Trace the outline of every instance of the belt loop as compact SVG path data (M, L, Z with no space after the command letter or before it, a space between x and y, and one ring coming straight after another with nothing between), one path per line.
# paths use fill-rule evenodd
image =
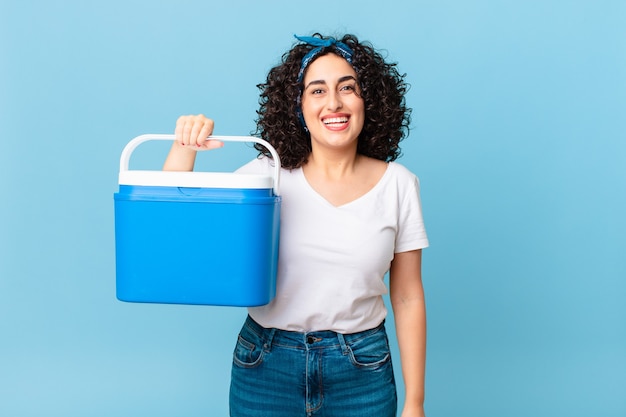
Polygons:
M266 352L270 352L272 345L273 339L276 332L276 328L268 328L270 329L265 329L265 332L264 332L266 336L263 348Z
M347 344L345 340L344 335L340 333L336 333L341 347L342 353L344 355L346 355L348 353L348 349Z

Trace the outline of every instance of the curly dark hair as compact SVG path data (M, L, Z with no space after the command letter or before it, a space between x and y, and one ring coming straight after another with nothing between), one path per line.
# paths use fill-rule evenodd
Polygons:
M363 155L388 162L397 159L400 155L399 142L409 134L411 109L406 107L405 94L410 86L404 81L406 74L399 74L395 63L387 63L382 55L374 49L370 43L359 42L355 35L347 34L339 39L353 50L352 64L356 72L361 95L364 101L365 115L364 125L358 139L357 152ZM288 169L298 168L306 163L311 150L311 143L309 135L298 119L298 99L302 92L302 82L298 82L298 75L303 57L314 47L308 44L298 43L282 56L282 62L269 71L266 82L256 86L261 90L256 131L254 134L264 139L274 146L281 159L281 165ZM325 48L317 57L336 52L333 45ZM258 144L254 145L261 154L271 156L265 148ZM316 32L313 36L323 39L328 39Z

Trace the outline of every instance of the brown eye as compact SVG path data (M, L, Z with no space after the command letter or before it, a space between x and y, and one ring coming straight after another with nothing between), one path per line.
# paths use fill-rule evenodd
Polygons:
M345 93L350 93L355 91L356 89L354 85L345 85L340 88L340 92Z

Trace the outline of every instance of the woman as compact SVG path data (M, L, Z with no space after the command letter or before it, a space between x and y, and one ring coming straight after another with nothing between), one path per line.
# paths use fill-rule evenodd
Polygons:
M231 382L230 409L232 416L327 416L395 417L398 402L384 322L387 313L381 296L387 292L383 279L387 271L406 393L402 417L423 416L426 331L425 306L421 275L421 249L428 245L422 218L417 177L395 161L399 154L398 142L407 134L411 111L405 105L406 83L393 64L386 63L379 53L350 34L338 40L317 34L312 37L297 37L299 41L268 74L266 83L259 85L261 94L256 133L276 147L282 162L281 183L282 198L280 247L276 298L266 306L250 308L235 348ZM176 139L164 165L165 170L192 170L197 148L212 149L223 145L207 138L213 133L213 121L201 115L180 117L176 126ZM240 169L242 173L268 172L272 167L271 156L259 146L261 156Z

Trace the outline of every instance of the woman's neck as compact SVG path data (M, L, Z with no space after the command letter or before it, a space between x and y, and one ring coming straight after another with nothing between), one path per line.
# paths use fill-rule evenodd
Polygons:
M341 154L321 155L318 153L311 153L306 164L302 168L307 172L312 173L314 172L316 176L322 176L331 179L339 180L349 176L354 175L357 170L361 156L357 154Z

